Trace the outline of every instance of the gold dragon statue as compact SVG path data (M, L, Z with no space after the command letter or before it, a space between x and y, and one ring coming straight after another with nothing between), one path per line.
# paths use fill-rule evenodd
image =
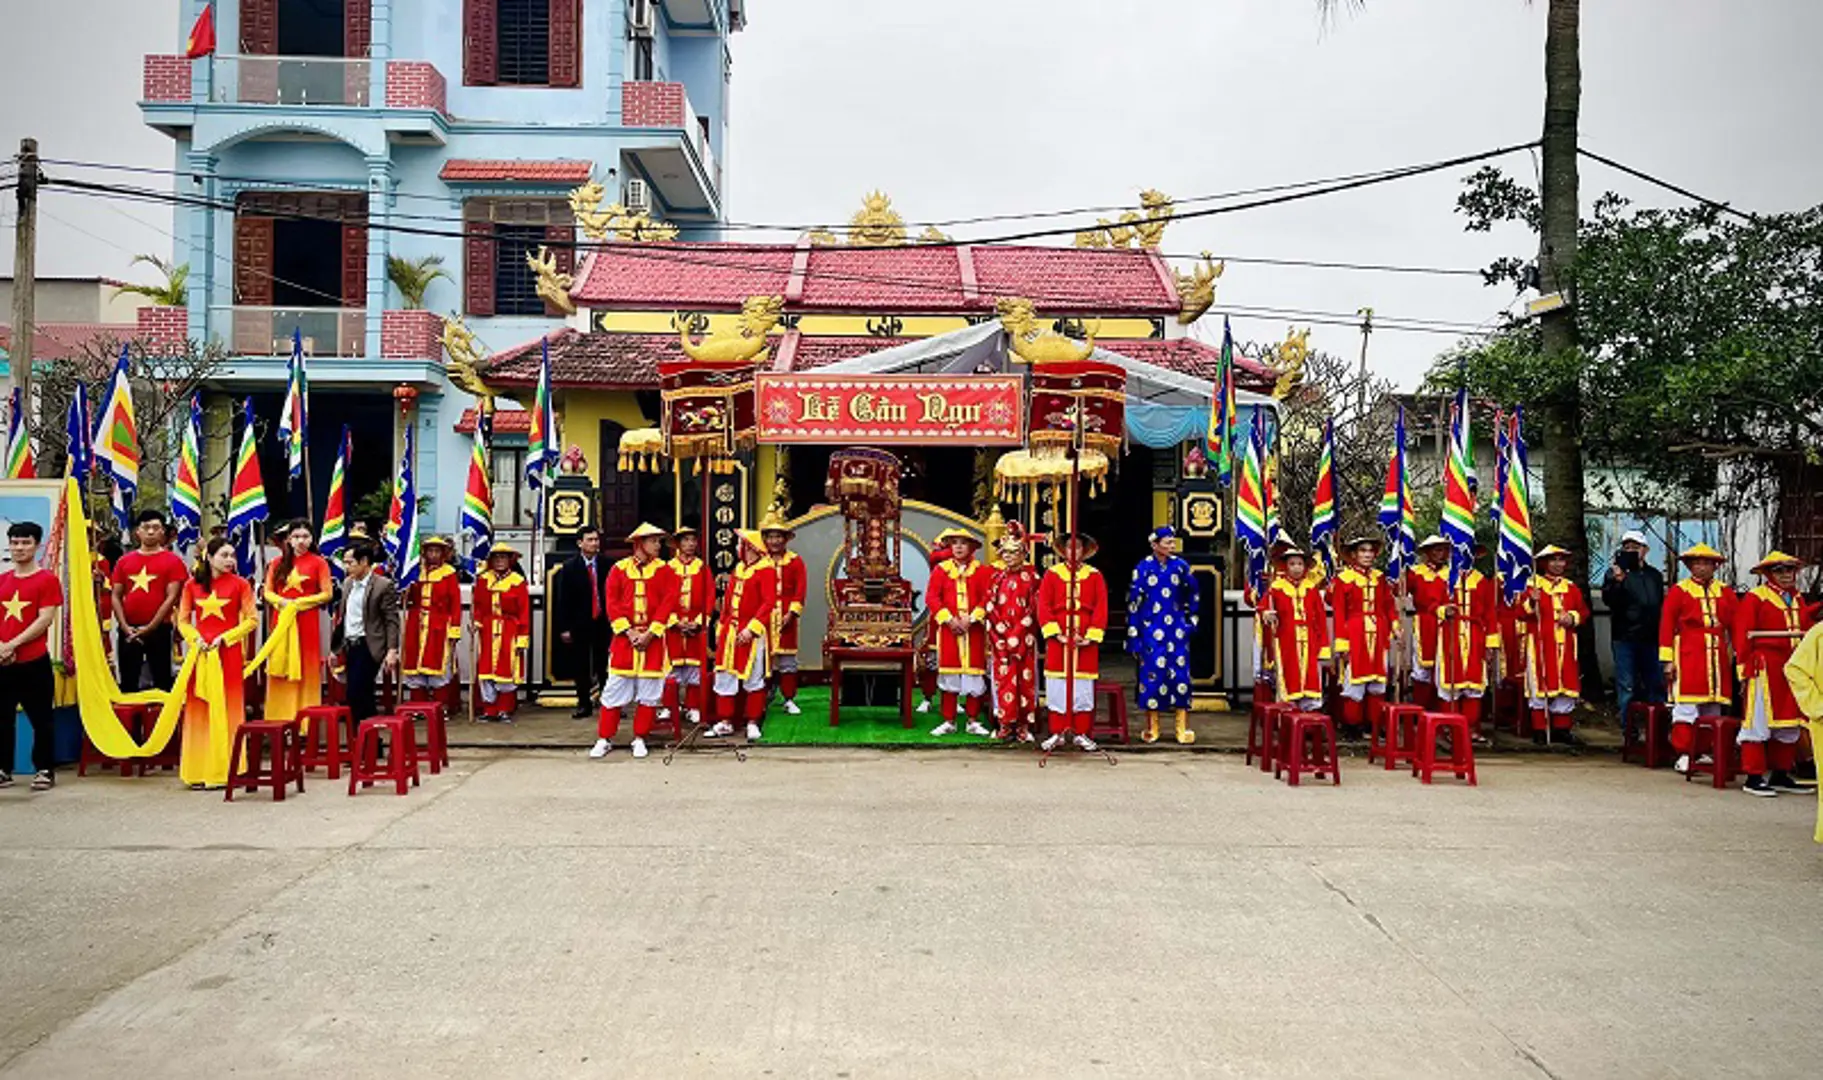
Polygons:
M841 239L833 232L825 227L812 230L808 234L808 240L812 246L837 246L841 244Z
M560 271L556 263L556 256L541 244L535 256L528 252L526 256L527 264L537 276L535 294L566 314L573 314L576 310L568 292L574 283L573 275Z
M591 181L571 191L568 202L576 220L589 240L600 241L610 239L633 242L668 242L677 239L678 229L676 225L654 219L646 210L635 214L618 202L611 203L604 209L600 207L606 193L599 182Z
M484 411L491 411L492 400L499 393L484 381L480 373L483 362L479 344L472 331L467 328L461 315L454 313L443 321L442 342L447 355L446 374L452 383L487 404L483 406Z
M1186 275L1174 269L1173 273L1180 302L1180 310L1176 321L1181 325L1190 325L1203 315L1213 304L1216 282L1225 272L1225 262L1217 263L1212 259L1211 253L1205 250L1201 254L1201 263L1193 264L1191 275Z
M1096 228L1077 232L1074 245L1079 248L1138 248L1155 250L1160 246L1165 229L1175 215L1174 201L1167 195L1154 189L1146 189L1140 193L1140 211L1125 211L1114 223L1104 218L1098 220Z
M891 198L881 191L876 190L865 194L862 208L852 216L849 226L849 245L854 246L887 246L903 244L906 240L906 232L902 217L891 207Z
M760 365L766 363L767 336L783 316L784 299L777 296L752 296L745 301L736 326L712 333L698 342L691 338L688 314L680 312L677 316L680 344L686 355L699 362L719 364L750 363Z
M948 244L953 243L953 238L932 225L928 225L918 238L919 242L930 244Z
M1267 363L1268 368L1277 378L1271 395L1276 399L1283 400L1302 382L1309 353L1308 341L1309 327L1301 331L1289 327L1285 340L1273 352L1273 357Z
M996 312L1009 337L1010 348L1021 361L1034 364L1064 361L1079 361L1089 358L1095 347L1095 336L1101 326L1099 320L1084 325L1085 340L1079 341L1058 332L1038 318L1032 300L1009 296L996 301Z

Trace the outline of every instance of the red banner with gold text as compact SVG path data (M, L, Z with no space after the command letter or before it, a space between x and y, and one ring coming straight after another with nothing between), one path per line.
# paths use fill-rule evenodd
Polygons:
M759 443L833 443L866 445L962 443L968 445L1021 445L1024 437L1023 380L1018 376L893 376L790 374L760 374L756 380Z

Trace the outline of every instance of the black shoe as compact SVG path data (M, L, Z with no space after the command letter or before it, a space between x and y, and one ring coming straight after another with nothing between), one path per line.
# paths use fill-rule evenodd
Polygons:
M35 775L31 785L31 790L35 792L48 791L55 786L54 774L47 770L40 770Z
M12 787L15 781L11 773L0 769L0 788Z
M1797 784L1809 788L1813 788L1819 785L1815 760L1798 762L1792 774L1793 778Z
M1813 789L1800 785L1788 772L1774 772L1771 778L1770 785L1773 790L1784 793L1801 794L1810 794Z
M1755 774L1748 777L1745 782L1742 789L1746 794L1762 797L1776 797L1777 793L1764 775Z
M592 715L592 711L585 706L579 708L572 712L571 717L574 719L587 719Z

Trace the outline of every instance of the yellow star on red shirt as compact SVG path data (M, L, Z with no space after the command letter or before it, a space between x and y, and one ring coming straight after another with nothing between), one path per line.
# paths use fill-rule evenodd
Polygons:
M288 590L299 589L309 580L309 576L294 567L288 574L286 587Z
M223 618L224 610L228 598L212 593L197 601L197 607L204 616L208 617Z
M4 607L7 614L7 618L21 622L25 621L25 612L32 607L32 602L16 595L11 598L0 602L0 607Z
M141 571L128 576L133 583L132 591L151 591L150 587L156 576L142 567Z

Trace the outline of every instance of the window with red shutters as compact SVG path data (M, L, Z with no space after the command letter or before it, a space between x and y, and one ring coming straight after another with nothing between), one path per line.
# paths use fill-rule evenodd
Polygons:
M273 270L275 219L271 217L237 213L234 222L234 304L240 306L271 306L273 302Z
M549 85L553 87L573 88L581 86L581 0L549 0Z
M464 257L464 278L465 310L467 314L477 316L492 316L495 312L494 277L497 245L493 238L493 223L487 220L470 220L465 224Z
M240 0L240 51L247 55L275 55L278 51L278 0Z
M569 224L555 224L546 227L544 239L560 273L565 274L573 273L575 265L575 227ZM565 312L546 301L544 313L551 317L561 317Z
M499 59L499 37L498 0L463 0L464 82L468 85L494 85L498 82Z
M341 306L348 308L365 308L367 295L367 260L368 230L364 225L344 224L342 230L341 273Z
M370 57L372 33L372 0L344 0L344 56L354 58Z

